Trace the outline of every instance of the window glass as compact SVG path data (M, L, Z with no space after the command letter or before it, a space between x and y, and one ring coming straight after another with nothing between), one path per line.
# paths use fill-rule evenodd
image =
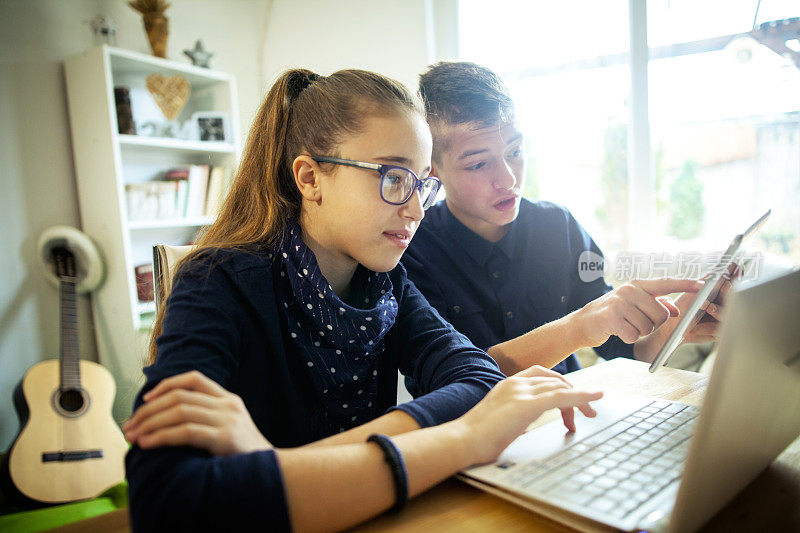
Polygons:
M768 208L774 209L770 221L750 244L749 253L768 252L764 257L796 264L800 261L800 46L800 3L794 0L649 0L647 26L650 54L648 94L656 226L646 251L673 254L695 250L706 252L723 249L732 237ZM555 201L568 207L611 259L620 252L628 252L628 133L630 90L628 0L536 2L460 0L460 59L484 64L502 75L512 91L526 137L527 167L526 198ZM771 41L763 36L771 31Z
M595 239L607 255L626 247L627 205L627 96L629 92L628 39L628 0L556 2L488 2L461 0L461 60L473 61L493 69L504 78L513 94L522 128L526 136L527 181L525 197L555 202L566 206Z
M648 5L651 58L649 65L649 104L657 202L657 249L672 253L682 250L718 250L726 246L734 234L741 231L769 207L774 211L768 224L748 245L748 255L764 252L768 261L800 262L800 61L778 54L750 32L754 19L756 2L702 2L651 0ZM784 17L800 15L798 2L764 2L759 11L759 24L765 12ZM654 57L653 50L684 41L693 38L693 54ZM742 34L728 39L715 38L738 32ZM795 21L794 36L800 29L800 20ZM685 26L677 21L689 21Z

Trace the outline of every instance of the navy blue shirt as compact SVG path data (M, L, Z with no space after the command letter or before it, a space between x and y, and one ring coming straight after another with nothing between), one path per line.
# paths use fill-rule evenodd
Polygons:
M194 261L180 272L169 298L155 364L143 369L147 380L135 403L137 409L142 403L142 395L166 377L196 369L241 397L258 429L275 447L295 447L329 436L315 421L323 408L307 368L291 340L276 300L276 284L281 269L279 260L272 261L265 250L250 252L223 250L213 257ZM146 451L133 445L126 458L132 526L137 531L172 530L198 530L289 529L289 521L279 464L273 450L218 458L193 447L165 447ZM424 427L455 419L477 403L503 376L495 362L440 317L408 279L404 268L399 266L389 273L398 307L396 321L385 337L385 349L378 357L378 401L382 411L397 409L406 412ZM396 407L397 369L417 382L423 395L413 401Z
M531 330L560 318L608 292L612 288L600 277L585 283L579 276L579 255L588 250L602 258L602 253L588 234L565 208L549 202L532 202L522 199L519 214L504 237L496 244L484 239L462 224L449 210L443 200L429 209L402 260L409 277L441 315L463 333L477 346L484 349L525 334ZM595 349L604 358L633 357L633 347L613 335L607 342ZM581 367L573 353L553 369L566 374Z

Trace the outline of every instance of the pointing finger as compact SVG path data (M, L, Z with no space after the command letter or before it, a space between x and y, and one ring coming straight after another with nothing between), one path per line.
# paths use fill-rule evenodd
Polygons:
M575 420L575 415L573 407L560 408L564 425L570 433L574 433L576 431Z
M639 280L632 282L653 296L659 296L683 292L697 292L702 288L703 282L698 280L694 280L671 278L660 278L662 279L644 280Z
M680 315L680 311L671 297L667 296L660 296L656 298L660 303L666 307L669 312L670 317L676 317Z

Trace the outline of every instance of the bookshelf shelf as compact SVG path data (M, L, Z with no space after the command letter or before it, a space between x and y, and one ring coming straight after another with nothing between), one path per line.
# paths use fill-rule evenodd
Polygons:
M222 82L231 82L234 78L229 74L179 62L123 49L112 47L103 47L107 52L115 70L144 77L154 72L169 76L178 74L186 77L193 88L204 87Z
M130 400L124 396L139 386L142 356L155 311L154 304L139 302L135 268L151 263L153 244L183 245L194 241L200 229L214 221L213 210L227 187L225 170L232 171L238 162L240 147L236 80L229 74L107 46L100 46L69 58L65 62L66 87L80 210L83 231L97 243L108 266L105 282L92 296L97 346L100 360L115 376L118 394L114 415L129 414ZM119 85L128 89L132 118L138 132L180 131L196 112L228 116L230 138L223 142L202 141L119 133L115 93ZM175 120L168 122L147 89L145 79L151 74L183 76L190 84L190 96ZM175 192L171 199L165 183L175 183ZM215 176L214 196L210 192L212 171ZM197 168L205 169L198 186ZM189 214L181 218L170 218L179 213ZM152 204L152 194L157 194L156 204ZM182 170L189 174L181 177Z
M138 310L140 314L147 314L156 312L156 306L155 302L143 302L139 301L137 305Z
M148 149L159 150L172 150L199 153L200 154L208 153L213 154L233 154L237 152L238 148L235 144L230 143L207 141L194 141L170 138L152 137L122 134L118 134L118 139L121 147L126 148Z

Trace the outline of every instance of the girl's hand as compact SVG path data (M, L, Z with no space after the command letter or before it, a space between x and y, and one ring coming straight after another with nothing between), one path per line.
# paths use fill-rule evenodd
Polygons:
M597 414L588 402L602 398L602 392L590 392L574 390L570 384L558 373L539 366L534 366L500 382L487 394L485 398L458 420L465 428L473 450L476 464L491 462L517 437L544 412L553 408L561 409L563 421L569 431L575 431L574 418L575 406L588 417L593 417Z
M186 445L204 449L215 455L228 455L270 449L271 445L257 429L241 398L225 389L198 371L190 371L163 380L143 397L145 402L123 427L126 439L144 449L165 446L181 446Z

